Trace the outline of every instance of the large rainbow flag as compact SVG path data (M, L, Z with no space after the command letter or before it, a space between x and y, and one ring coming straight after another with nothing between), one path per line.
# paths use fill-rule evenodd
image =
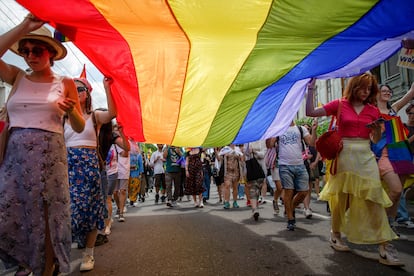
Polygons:
M350 76L364 72L379 64L400 49L402 37L414 37L414 0L361 1L357 0L310 0L304 1L282 0L44 0L16 0L35 15L49 22L74 43L97 67L105 75L113 76L115 80L113 87L115 101L119 111L117 120L124 125L126 133L137 141L173 144L179 146L214 146L253 141L281 134L285 131L294 117L304 97L307 82L314 77L321 79Z

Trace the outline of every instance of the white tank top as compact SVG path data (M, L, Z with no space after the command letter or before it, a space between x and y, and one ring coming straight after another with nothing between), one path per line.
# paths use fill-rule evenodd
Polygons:
M57 77L52 83L39 83L31 81L24 76L19 82L16 90L14 94L7 103L7 107L9 118L9 127L30 128L34 128L63 134L62 119L65 112L59 108L57 102L61 100L65 97L64 92L64 86L62 81L63 77Z
M97 145L97 140L92 118L92 113L87 120L85 122L85 126L84 130L80 133L75 132L67 121L64 125L64 135L66 147L77 147L81 146L96 147Z

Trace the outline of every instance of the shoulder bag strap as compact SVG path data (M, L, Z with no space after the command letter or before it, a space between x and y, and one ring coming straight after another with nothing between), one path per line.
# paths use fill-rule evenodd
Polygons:
M302 152L306 151L305 150L305 146L303 140L303 131L301 126L297 126L299 130L301 138Z
M336 124L335 128L337 131L339 127L340 115L342 107L342 99L343 98L339 99L339 103L337 112L336 117ZM331 165L330 170L331 175L335 175L337 171L337 167L338 159L337 161L338 156L336 156L332 161Z
M339 101L338 108L336 116L336 129L338 129L340 120L341 111L343 103L342 102L342 98L340 98Z

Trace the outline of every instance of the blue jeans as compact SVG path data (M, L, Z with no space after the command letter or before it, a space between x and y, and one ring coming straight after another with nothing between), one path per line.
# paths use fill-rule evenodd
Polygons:
M209 199L210 192L210 188L211 178L207 173L204 173L203 184L203 185L205 189L205 190L202 194L203 198L207 200Z
M304 164L299 165L279 165L279 172L282 185L283 189L287 189L299 191L309 191L309 175L306 168Z
M410 215L409 217L408 211L406 207L406 199L404 193L404 191L401 195L398 209L397 214L396 221L399 223L401 223L405 221L409 221L410 219Z
M238 198L240 198L244 197L245 193L245 189L244 185L238 184Z

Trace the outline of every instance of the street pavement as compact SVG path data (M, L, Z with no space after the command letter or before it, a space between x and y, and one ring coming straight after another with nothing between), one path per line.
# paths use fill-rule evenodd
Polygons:
M154 204L154 193L150 193L144 203L139 202L137 207L129 207L125 222L114 221L108 243L95 248L95 269L89 272L79 273L79 267L83 251L73 247L71 257L71 275L99 276L106 275L280 275L414 275L414 229L397 228L408 240L399 240L394 243L399 252L399 257L406 265L402 268L393 268L382 265L378 262L377 245L350 245L352 252L335 252L328 244L330 217L326 210L326 203L313 199L311 205L314 212L312 219L306 219L300 210L296 210L297 228L293 231L287 231L282 206L281 214L274 216L270 196L266 197L267 203L260 206L260 218L256 223L251 216L251 210L243 199L239 201L240 209L225 210L219 202L213 185L210 199L203 209L194 208L194 204L185 197L178 207L170 208L162 204ZM2 275L14 275L14 271L3 271ZM409 204L411 216L414 214L414 206Z

